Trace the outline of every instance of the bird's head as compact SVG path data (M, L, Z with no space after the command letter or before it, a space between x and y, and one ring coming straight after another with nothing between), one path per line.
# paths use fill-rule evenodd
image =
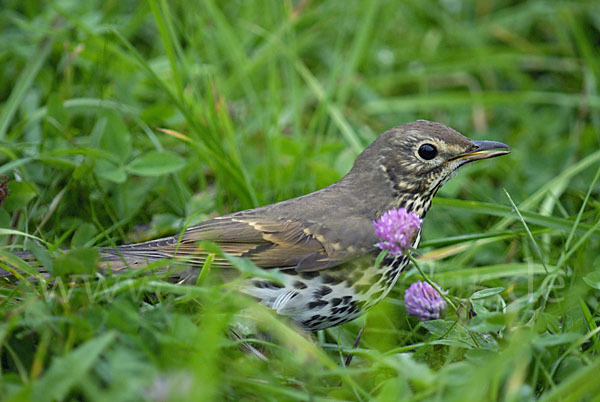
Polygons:
M357 159L352 170L357 172L369 170L389 183L395 203L423 216L437 190L452 177L461 166L471 162L510 153L510 147L500 142L488 141L474 141L462 135L451 128L439 123L420 120L393 128L380 135Z

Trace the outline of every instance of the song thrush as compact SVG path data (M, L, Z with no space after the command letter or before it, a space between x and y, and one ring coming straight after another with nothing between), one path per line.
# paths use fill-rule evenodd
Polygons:
M377 268L374 263L379 251L373 221L389 209L402 207L424 217L438 189L456 173L457 169L469 162L507 154L510 148L503 143L488 141L473 141L443 124L420 120L393 128L382 134L358 156L350 172L337 182L316 192L286 201L210 219L185 231L182 237L176 236L135 244L101 249L102 263L114 271L144 266L153 261L164 258L185 257L186 263L196 266L203 264L208 254L196 243L206 240L216 243L224 253L248 258L263 269L278 269L284 276L283 284L259 278L247 280L242 290L279 313L290 317L307 330L319 330L353 320L386 296L394 285L408 261L404 255L386 257ZM217 258L212 264L227 270L228 260ZM415 248L419 242L420 232L412 244Z
M409 259L403 254L386 256L381 264L374 264L379 251L373 221L392 208L403 208L423 218L439 188L451 178L461 166L473 161L504 155L511 151L504 143L489 141L474 141L439 123L420 120L393 128L383 133L358 156L350 172L337 182L316 192L286 201L210 219L185 231L182 236L175 236L136 244L100 248L102 266L115 272L142 267L158 259L183 257L183 261L193 267L202 266L208 254L198 243L205 240L216 243L225 254L248 258L261 268L279 270L284 279L282 284L256 277L246 280L241 290L283 315L289 316L307 330L313 331L330 327L355 319L387 295L394 285ZM226 258L216 258L212 265L225 271L232 271ZM413 248L419 244L420 230L413 242ZM32 258L30 253L17 252L21 257ZM10 272L0 272L0 276L6 276Z

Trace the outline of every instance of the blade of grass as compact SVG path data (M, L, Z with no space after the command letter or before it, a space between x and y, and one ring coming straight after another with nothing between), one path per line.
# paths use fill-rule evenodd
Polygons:
M508 230L510 231L496 232L475 233L463 235L450 236L442 238L429 240L420 242L419 248L432 247L440 247L458 244L470 241L486 239L498 241L517 238L526 233L526 230ZM532 230L532 233L537 235L551 233L555 232L555 230L550 228L546 228L542 229Z
M179 98L163 80L159 77L155 73L133 45L116 30L111 31L134 57L151 78L168 96L183 115L192 128L196 137L193 143L196 148L199 155L209 164L214 167L215 171L221 174L227 173L228 180L223 181L235 194L241 200L246 200L241 205L253 206L252 195L254 193L250 184L245 177L241 168L230 155L214 137L201 134L210 132L209 128L198 122L191 113L192 108L185 104L184 100ZM204 111L209 116L214 111Z
M65 399L68 393L75 384L85 376L99 358L101 353L116 339L118 333L111 331L90 340L68 353L63 358L55 358L51 365L40 379L35 383L33 393L34 399L40 401L61 400Z
M251 102L261 108L262 104L250 80L243 74L244 66L249 62L243 47L243 42L240 38L236 36L231 23L215 3L214 0L207 0L202 3L211 19L212 19L218 30L218 34L216 37L217 44L222 48L223 52L222 54L229 58L231 67L241 79L238 81L246 96Z
M433 203L438 207L467 211L473 213L484 214L514 219L516 214L510 207L489 203L473 201L467 201L455 199L439 198L434 198ZM525 211L519 205L520 213L526 223L537 225L566 232L571 232L573 225L573 221L567 219L544 215L537 213ZM590 230L591 226L586 224L580 224L576 231L583 234ZM596 237L600 236L600 231L596 230L592 233Z
M353 81L356 69L359 67L361 59L365 57L369 37L372 33L375 27L375 22L381 1L369 1L361 2L361 8L364 8L364 13L362 17L350 51L350 56L345 64L339 83L336 100L339 105L345 105L349 96Z
M525 211L531 208L543 199L544 196L554 188L561 187L563 182L569 182L573 177L594 164L600 162L600 150L594 152L571 166L563 170L563 172L539 188L535 193L519 204L520 209L526 217L530 213ZM459 259L458 263L463 264L470 260L475 253L479 250L481 246L489 242L486 240L479 240L469 244L465 244L454 250L454 255L467 249L467 252ZM509 226L514 220L514 216L506 215L498 222L491 227L490 230L503 230ZM441 199L437 198L432 201L435 203ZM561 218L546 217L550 219L559 219ZM446 201L442 201L444 204Z
M530 230L521 213L518 208L513 201L508 192L504 189L505 194L509 200L510 204L512 205L513 209L517 214L520 220L524 226L528 235L530 239L533 244L537 254L546 272L549 273L545 263L545 257L542 252L538 244Z
M262 33L267 37L276 41L280 50L290 59L299 75L300 75L309 87L315 96L320 102L324 102L328 112L331 118L338 128L347 142L352 148L357 156L364 149L364 145L347 120L339 108L331 102L327 100L327 93L319 81L300 59L288 49L281 42L279 38L275 38L266 31Z
M565 240L565 245L563 250L563 254L569 248L577 227L578 227L582 216L585 209L588 203L590 196L592 192L595 188L595 186L598 181L600 177L600 167L599 167L596 174L589 187L585 197L582 203L575 220L571 231L566 241Z
M149 0L148 2L158 28L161 39L169 60L172 75L175 88L179 97L183 98L183 84L176 57L175 44L177 41L174 32L170 23L171 19L166 17L168 10L168 4L161 0L160 5L159 5L157 0Z
M0 114L0 142L4 140L9 126L19 105L20 105L39 72L49 55L55 39L54 36L47 36L37 47L34 53L28 62L25 68L19 76ZM56 17L52 25L54 30L59 30L65 21L60 17Z
M333 120L348 143L357 154L361 152L364 148L363 144L346 119L343 114L337 106L326 100L326 92L317 79L303 63L299 59L294 59L294 64L298 72L309 86L319 101L323 102L327 102L326 105L328 112Z
M573 108L579 108L585 105L592 108L600 108L600 96L594 96L553 92L531 91L487 91L476 94L469 92L457 91L453 92L447 91L441 94L435 94L429 93L421 95L415 95L396 98L388 98L384 100L378 100L367 103L361 110L366 114L371 116L394 113L405 113L409 111L417 111L424 108L439 107L449 107L454 108L477 105L492 106L525 104L530 105L552 105Z
M572 374L555 388L543 395L539 402L571 400L570 401L584 400L600 392L600 383L597 379L598 371L600 368L600 359L595 359L591 364L577 371Z
M451 285L467 285L495 279L506 278L521 276L528 276L546 273L546 269L541 264L529 263L518 263L514 264L503 264L454 270L445 272L438 272L433 274L433 278L436 282ZM554 273L558 270L553 266L547 266L549 273Z

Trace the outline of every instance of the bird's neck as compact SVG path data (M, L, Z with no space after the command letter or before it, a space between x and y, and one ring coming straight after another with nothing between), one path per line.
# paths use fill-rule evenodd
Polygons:
M413 212L417 214L420 218L424 218L431 205L432 200L433 196L428 196L424 194L402 193L394 199L390 208L405 208L409 212Z
M367 175L365 171L350 174L330 187L336 188L335 192L346 200L346 206L356 210L358 214L367 216L371 219L376 219L385 212L393 208L404 208L410 212L414 212L423 219L431 205L431 200L441 185L434 186L429 188L422 183L416 184L399 180L400 176L389 175L383 168L376 174Z

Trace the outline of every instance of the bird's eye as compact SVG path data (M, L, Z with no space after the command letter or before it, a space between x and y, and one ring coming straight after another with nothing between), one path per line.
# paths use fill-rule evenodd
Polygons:
M419 147L418 152L419 156L424 159L426 160L430 160L436 157L438 153L437 149L432 145L430 144L424 144Z

